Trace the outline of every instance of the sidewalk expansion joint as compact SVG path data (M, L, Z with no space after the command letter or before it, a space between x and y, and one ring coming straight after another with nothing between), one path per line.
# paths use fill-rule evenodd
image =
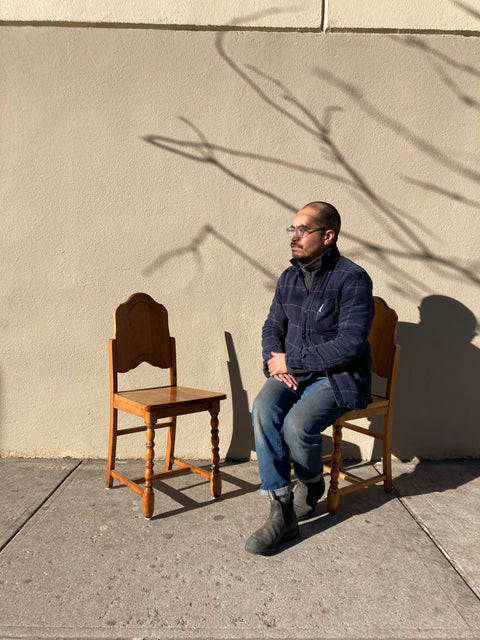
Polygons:
M0 546L0 554L26 525L45 505L54 495L67 480L78 468L83 462L83 460L79 460L61 479L47 495L38 504L27 517Z
M476 599L480 601L480 596L470 584L463 574L460 568L436 537L408 505L408 501L394 487L394 493L399 501L417 525L430 540L445 558L453 569L475 597Z

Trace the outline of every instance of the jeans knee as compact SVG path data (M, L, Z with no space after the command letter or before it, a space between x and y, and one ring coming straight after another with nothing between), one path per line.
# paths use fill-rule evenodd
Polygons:
M255 398L252 407L252 418L258 422L266 419L270 419L271 415L275 413L277 408L277 397L275 385L269 384L267 381Z
M259 394L255 399L252 406L252 421L255 433L263 433L266 425L269 421L270 416L271 408L270 404Z
M285 441L291 451L295 451L298 447L302 448L317 445L322 442L322 437L320 431L312 430L309 425L302 424L300 421L287 419L284 424L282 432Z

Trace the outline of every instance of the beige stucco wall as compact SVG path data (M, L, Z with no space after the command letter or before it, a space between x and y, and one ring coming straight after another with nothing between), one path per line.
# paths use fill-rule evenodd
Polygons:
M253 449L248 410L263 380L260 357L260 333L278 275L288 265L289 249L284 230L298 207L313 199L326 199L339 206L345 226L339 249L370 271L376 292L399 311L402 355L393 449L396 456L479 456L480 436L474 405L480 370L480 340L473 335L480 312L478 115L480 108L479 38L452 34L414 34L188 30L4 25L1 29L1 183L3 232L1 238L2 305L0 311L0 450L2 455L105 456L108 424L107 340L112 334L112 309L135 291L145 291L168 306L172 333L178 338L179 383L228 392L220 416L222 456L247 457ZM198 415L178 437L179 454L201 457L208 456L208 424ZM141 455L144 448L133 439L122 444L121 456ZM356 452L368 457L370 447L359 438ZM332 12L342 4L329 0Z
M480 28L480 10L477 2L472 0L328 0L328 15L327 26L331 28L384 29L468 31L478 32Z
M473 0L361 0L303 0L293 3L288 0L243 0L239 2L220 0L172 1L168 0L124 0L120 3L115 0L85 0L75 3L68 0L37 0L30 2L15 0L3 0L0 6L0 21L56 23L94 23L110 25L121 24L165 26L218 27L245 27L283 29L348 29L434 30L460 32L480 32L480 10Z
M18 2L18 0L4 0L0 9L0 20L21 21L71 22L116 24L121 23L163 25L188 25L195 27L234 25L238 27L303 28L321 27L323 4L322 0L302 0L296 4L286 0L243 0L239 2L225 2L225 0L185 0L173 2L169 0L144 0L140 2L133 0L123 0L119 3L115 0L85 0L74 4L69 0L49 0L45 2Z

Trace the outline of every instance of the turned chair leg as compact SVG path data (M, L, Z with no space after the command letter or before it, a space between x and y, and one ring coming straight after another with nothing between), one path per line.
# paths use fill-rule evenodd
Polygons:
M145 467L145 480L142 504L142 509L144 517L148 519L152 517L154 509L154 493L152 483L154 472L154 436L155 438L154 422L146 422L146 449L145 458L146 462Z
M342 463L341 445L342 441L342 425L334 423L333 428L333 434L332 438L333 442L333 446L331 466L331 477L330 484L327 496L327 509L329 513L333 515L337 512L339 504L338 483L339 474Z
M221 478L219 464L220 461L219 456L219 438L218 427L219 423L218 419L219 407L217 406L210 410L211 420L210 422L211 426L211 463L210 486L212 496L217 499L221 494Z
M392 471L391 449L392 433L391 415L387 415L384 419L383 444L382 460L383 472L386 476L384 483L384 488L385 492L389 493L393 490Z
M168 427L166 452L164 470L167 471L171 470L173 466L174 451L175 447L176 431L176 423L177 417L172 417L174 418L170 418L171 422L171 426Z
M111 406L110 413L110 426L109 439L108 456L106 478L106 488L112 488L113 484L113 478L111 475L111 471L115 468L117 436L118 411Z

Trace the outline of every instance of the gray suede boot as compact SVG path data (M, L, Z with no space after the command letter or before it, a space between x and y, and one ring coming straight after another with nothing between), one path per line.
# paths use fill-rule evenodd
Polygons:
M294 493L294 509L298 520L305 520L313 515L318 501L322 496L325 490L325 482L323 477L318 480L318 481L310 483L305 483L299 480L297 482Z
M269 492L270 500L270 514L263 526L247 539L245 549L248 553L263 555L270 555L274 553L281 542L293 539L299 534L299 528L293 505L293 494L289 492L286 496L277 497L273 492Z

